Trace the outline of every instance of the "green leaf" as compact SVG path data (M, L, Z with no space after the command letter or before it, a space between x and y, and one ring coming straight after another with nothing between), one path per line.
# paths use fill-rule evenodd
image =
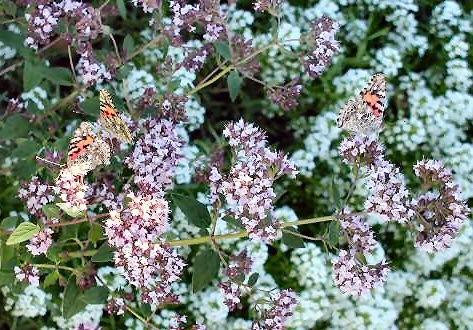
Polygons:
M100 225L92 222L88 233L88 239L95 244L102 239L103 239L104 236L102 226L100 226Z
M129 34L128 33L124 39L122 48L123 48L124 53L125 51L127 55L128 56L133 53L133 51L135 47L135 43L133 37Z
M70 69L69 69L62 67L43 67L41 71L42 74L44 78L48 80L54 84L64 86L73 86L74 84L73 77Z
M25 136L27 135L30 129L29 123L27 119L21 115L17 113L7 118L4 124L0 130L0 139L12 139Z
M220 264L220 259L217 252L212 249L208 247L196 254L193 265L192 284L193 292L199 291L202 289L215 278L216 278L219 270Z
M339 242L340 230L340 225L338 221L334 220L335 221L331 221L329 225L329 231L328 235L329 243L333 246L337 246Z
M99 97L97 96L98 97L93 97L86 100L80 104L80 105L85 113L92 116L97 117L99 116L99 110L100 106Z
M220 55L227 60L229 60L229 62L232 58L231 51L229 44L221 41L216 41L218 42L214 42L214 46L218 54Z
M11 271L0 270L0 286L10 285L15 282L15 274L13 270Z
M80 211L72 208L69 208L66 203L56 203L56 205L68 215L74 218L81 217L85 216L85 215L84 211Z
M53 285L58 281L59 277L59 275L58 271L54 271L54 272L48 274L45 278L43 283L43 287L46 288Z
M30 222L24 222L20 224L8 238L6 244L8 245L12 245L17 244L30 239L31 238L37 233L39 232L41 228L37 225Z
M20 34L17 34L13 32L6 29L2 29L1 31L0 29L0 41L4 43L5 45L15 49L22 55L26 57L31 57L32 54L34 54L33 50L28 47L27 48L24 44L25 36Z
M82 295L80 295L79 299L86 304L102 304L106 303L108 296L109 291L107 287L103 286L99 286L88 289Z
M186 216L189 223L198 227L204 229L209 227L211 223L211 218L206 206L198 201L192 197L187 196L178 194L172 194L171 196L173 201Z
M12 1L3 1L3 8L6 14L10 16L14 16L16 15L17 7Z
M33 63L30 61L25 61L24 65L23 74L23 90L28 91L34 87L38 86L41 82L43 78L43 76L42 72L44 68L39 64L37 63Z
M35 142L28 139L19 139L17 140L18 146L12 152L12 156L17 158L24 159L32 156L35 155L40 148L40 145Z
M238 220L231 216L227 215L223 217L222 220L228 223L237 228L241 229L245 229L244 225Z
M115 250L111 247L109 246L107 242L105 242L97 251L97 252L91 259L92 262L98 263L105 262L109 262L113 260L113 254Z
M62 312L64 318L68 319L84 309L87 304L83 301L79 299L81 293L79 288L76 283L76 277L72 275L69 279L68 284L65 290L64 295L62 306Z
M117 0L117 6L120 14L123 19L126 19L126 14L127 10L126 8L125 1L123 0Z
M302 238L294 235L290 233L298 233L297 229L289 227L283 229L282 238L283 243L292 248L301 248L305 247L305 244Z
M47 204L42 207L43 212L44 212L48 219L57 218L61 217L60 216L60 208L53 204Z
M237 71L234 70L228 75L227 79L227 83L231 100L234 102L240 93L241 89L242 81L242 79Z
M256 273L251 274L247 282L247 285L251 287L253 287L257 282L259 277L259 273L256 272Z
M25 159L20 162L17 163L13 169L13 174L19 178L22 179L27 179L29 178L36 172L37 168L37 164L35 160L33 159Z
M10 216L3 219L0 225L0 229L6 231L15 228L16 225L18 221L18 216Z

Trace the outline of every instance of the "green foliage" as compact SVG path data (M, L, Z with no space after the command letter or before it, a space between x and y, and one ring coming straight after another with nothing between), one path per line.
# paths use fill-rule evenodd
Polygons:
M41 228L37 225L30 222L23 222L17 227L9 237L6 242L7 245L12 245L20 243L28 240L34 236L35 234L39 232Z
M176 205L185 214L187 219L189 223L200 228L205 229L209 227L211 222L211 218L206 206L195 199L191 197L173 193L171 196L172 199Z
M197 254L194 260L193 266L192 279L192 288L193 292L197 292L204 288L217 276L220 266L220 259L218 253L212 249L207 247Z

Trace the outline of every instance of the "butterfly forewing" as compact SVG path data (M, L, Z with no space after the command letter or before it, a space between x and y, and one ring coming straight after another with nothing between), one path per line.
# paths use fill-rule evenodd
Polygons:
M133 138L129 128L120 115L117 110L113 102L111 95L105 90L100 90L100 121L105 130L111 134L117 137L120 141L132 144L133 142Z
M349 100L345 106L341 108L337 122L338 126L341 128L354 133L369 134L377 133L381 127L386 101L386 83L384 75L379 73L372 76L368 86L365 87L355 99Z

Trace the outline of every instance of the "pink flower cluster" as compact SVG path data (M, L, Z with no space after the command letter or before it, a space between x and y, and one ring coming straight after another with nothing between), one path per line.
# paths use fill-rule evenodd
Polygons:
M30 252L31 254L35 255L46 254L47 251L51 245L53 241L52 238L53 230L49 228L44 228L46 229L42 230L34 235L29 241L29 242L26 247Z
M356 135L352 135L343 140L340 146L339 151L345 163L349 163L367 168L369 177L367 185L371 193L365 203L365 208L367 212L376 214L386 221L395 221L404 224L408 222L413 217L414 213L410 206L409 198L409 193L405 185L404 178L395 165L384 159L384 149L374 138L365 136Z
M431 253L440 251L449 247L470 213L469 209L461 197L459 186L453 182L453 177L450 169L447 169L441 161L431 160L421 160L414 167L415 174L419 177L423 179L425 185L429 188L436 188L438 191L430 191L422 195L412 203L418 216L421 229L417 237L416 246L423 250Z
M240 297L242 296L241 283L241 279L250 273L253 262L251 258L248 255L246 250L242 250L239 254L232 256L229 264L225 271L225 275L227 275L230 279L229 281L225 281L219 284L218 286L221 292L224 297L224 302L228 307L230 311L232 311L239 307L241 302ZM238 279L238 283L233 282Z
M327 67L331 64L333 56L340 50L340 43L334 38L339 29L339 24L328 17L324 16L312 23L312 28L310 35L313 40L309 40L309 42L313 43L314 48L306 55L303 62L306 68L306 72L313 78L317 78L320 77Z
M272 13L276 13L279 7L283 2L285 0L258 0L253 2L253 6L254 10L260 12L264 12L266 11Z
M348 240L350 250L341 250L338 256L332 261L334 273L334 280L342 292L354 295L361 295L369 291L375 287L386 281L389 268L385 260L375 265L368 265L358 256L374 252L377 243L374 238L374 234L370 227L361 217L345 215L343 213L348 213L349 209L345 209L340 217L340 224L344 235Z
M34 286L39 286L39 272L38 268L30 264L25 264L21 267L15 266L14 269L16 279L22 282L24 282Z
M299 105L297 99L300 95L303 89L303 85L299 83L299 80L294 80L284 86L280 86L268 89L268 95L271 101L281 107L285 111L289 111Z
M281 330L286 329L286 324L289 319L293 314L298 302L295 292L289 289L287 289L279 292L271 299L272 305L270 309L263 311L261 320L254 321L252 325L251 330Z
M114 256L115 264L131 284L142 289L142 300L147 303L159 304L165 302L169 303L177 301L177 297L173 295L170 285L179 279L185 264L175 250L165 244L156 243L160 235L167 230L169 223L169 210L167 201L156 195L145 195L131 193L127 194L128 204L123 210L110 210L110 217L105 224L105 230L110 246L117 249Z
M404 224L411 220L415 213L410 206L408 198L409 193L405 186L404 178L395 165L383 159L378 159L373 162L370 171L367 186L372 191L365 203L365 207L367 212L378 214L384 221L395 221Z
M55 189L60 199L65 203L65 207L74 211L85 211L87 207L86 193L89 188L87 184L84 183L84 175L75 175L67 168L62 170L56 180L56 185Z
M49 42L54 31L59 25L59 19L62 13L59 9L56 3L52 2L51 4L40 4L30 13L26 13L25 17L28 24L28 33L29 35L26 40L26 44L37 50L39 45L43 45Z
M332 261L334 272L334 280L342 292L354 295L362 295L375 287L386 281L388 274L390 270L388 264L384 261L376 265L366 265L361 263L356 258L356 250L341 250L337 258Z
M50 186L44 183L35 175L31 180L31 181L23 183L22 188L18 192L18 196L24 201L29 212L33 215L37 217L44 217L43 206L53 202L55 200L54 189Z
M173 186L173 179L175 172L177 166L182 157L182 151L183 141L178 137L175 124L168 120L164 119L158 121L154 119L147 119L144 124L146 132L137 142L132 154L125 159L125 164L135 171L134 181L143 192L163 195L165 191Z
M180 38L180 32L183 28L191 32L196 32L196 25L199 25L203 27L205 31L203 37L205 41L213 42L220 38L221 34L225 32L225 19L221 11L220 6L218 1L199 0L199 3L195 5L187 4L182 0L170 0L170 8L173 16L172 20L173 26L172 36L176 39Z
M260 239L266 241L271 241L277 238L278 234L279 222L271 218L273 210L273 203L276 195L272 187L275 180L285 174L294 177L297 173L293 163L289 161L284 154L271 151L267 146L265 134L257 126L240 121L228 124L223 133L228 140L230 146L233 150L234 157L229 174L221 173L217 167L212 167L210 175L211 201L215 202L219 199L220 195L224 196L230 213L244 225L251 239Z

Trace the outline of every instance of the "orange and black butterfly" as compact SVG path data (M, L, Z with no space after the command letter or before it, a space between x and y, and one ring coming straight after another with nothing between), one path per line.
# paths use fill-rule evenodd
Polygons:
M111 95L107 91L102 89L100 92L100 122L106 131L115 136L121 141L131 144L133 143L133 138L129 128L120 115L113 102Z
M354 100L349 100L347 104L341 109L337 121L339 127L355 133L370 134L378 132L382 124L386 103L386 80L384 74L378 73L371 77L371 79L367 86L360 93Z
M105 164L109 163L111 153L110 150L110 145L101 138L96 135L91 124L88 122L82 122L78 128L74 131L72 139L71 139L67 156L67 168L75 175L85 175L99 165Z

